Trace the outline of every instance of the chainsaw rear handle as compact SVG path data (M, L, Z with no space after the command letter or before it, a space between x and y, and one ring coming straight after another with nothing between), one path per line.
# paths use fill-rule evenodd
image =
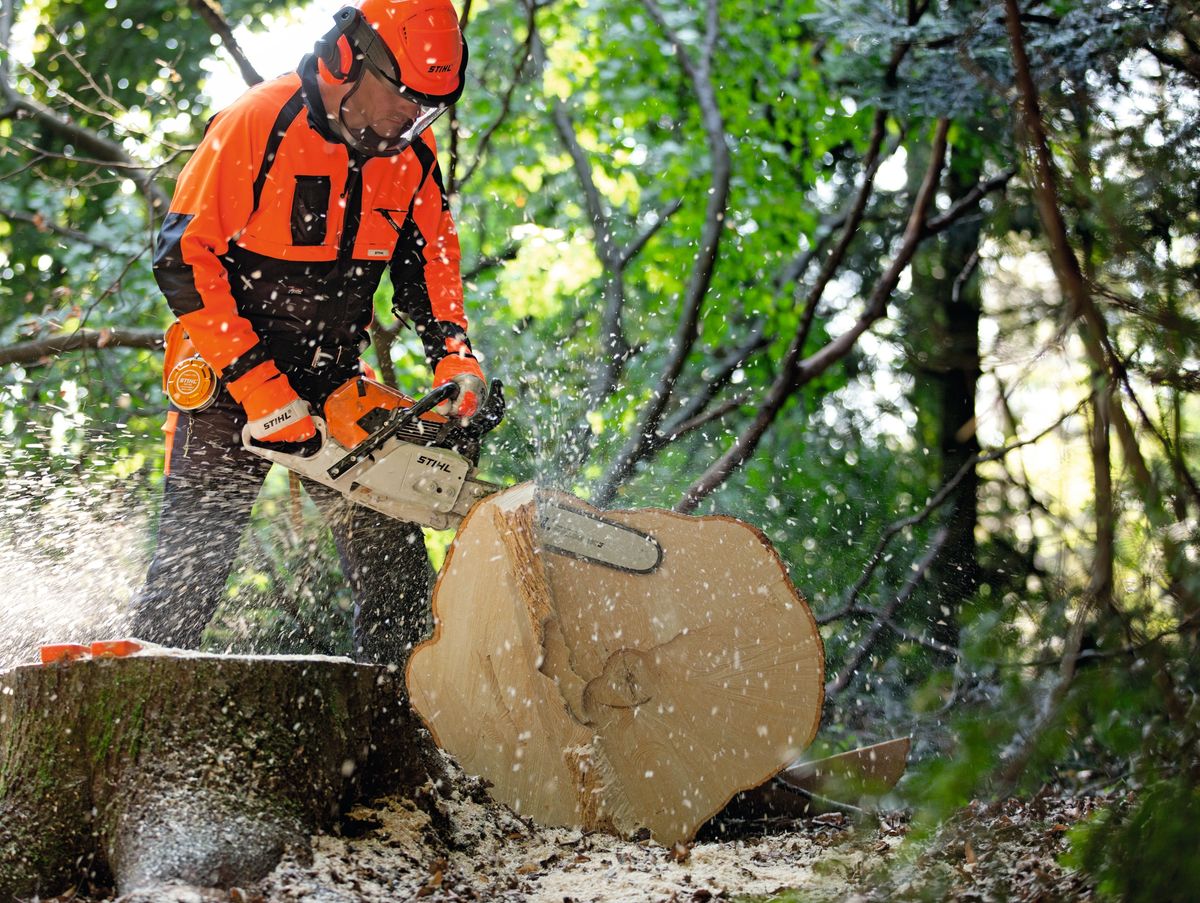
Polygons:
M242 432L242 442L244 447L269 460L287 465L289 461L297 461L318 454L324 447L328 437L328 428L325 419L316 414L311 415L319 442L315 443L310 439L302 443L276 443L259 441L251 435L249 424L244 425ZM299 451L288 451L294 448Z

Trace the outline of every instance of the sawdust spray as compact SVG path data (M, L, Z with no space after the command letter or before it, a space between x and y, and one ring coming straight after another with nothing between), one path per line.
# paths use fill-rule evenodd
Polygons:
M126 604L144 575L146 538L150 523L143 505L131 503L125 482L119 476L37 465L8 449L0 451L4 477L0 494L0 669L35 660L39 643L55 641L86 641L123 634Z

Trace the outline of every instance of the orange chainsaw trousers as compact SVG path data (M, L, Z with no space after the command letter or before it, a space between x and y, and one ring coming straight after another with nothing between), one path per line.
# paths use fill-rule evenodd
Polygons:
M198 414L176 413L156 549L143 587L133 600L130 632L139 639L179 648L198 649L203 632L226 595L226 587L253 506L271 464L243 449L240 438L246 415L224 391L213 406ZM354 603L352 634L356 660L403 666L412 647L424 637L431 625L429 602L433 575L420 526L398 521L348 501L329 488L303 480L304 486L331 530ZM282 647L262 651L345 653L328 638L305 633L292 643L284 635ZM273 603L294 604L295 599L279 599Z

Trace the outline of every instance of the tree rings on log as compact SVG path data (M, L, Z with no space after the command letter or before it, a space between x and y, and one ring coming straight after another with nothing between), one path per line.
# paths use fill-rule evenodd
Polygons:
M664 846L687 840L738 791L760 785L796 759L816 733L823 700L823 649L814 617L790 582L782 561L761 532L731 517L690 517L665 510L599 511L572 497L556 494L553 500L652 536L664 550L660 566L650 574L631 573L552 551L553 539L538 534L538 491L525 483L477 503L461 526L434 592L435 633L410 658L407 675L410 700L437 740L465 769L491 781L495 798L543 823L612 831L627 836L644 827Z

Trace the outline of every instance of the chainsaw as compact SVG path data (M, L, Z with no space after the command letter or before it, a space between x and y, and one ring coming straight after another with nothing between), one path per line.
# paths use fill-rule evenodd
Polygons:
M349 500L396 519L416 523L438 530L456 529L476 502L504 487L479 479L476 464L481 437L500 423L505 409L501 383L494 380L487 404L465 428L432 410L439 404L456 398L460 387L449 382L417 400L367 377L359 376L344 383L327 398L321 415L313 414L319 445L315 451L286 451L256 442L246 426L241 437L247 450L304 478L331 488ZM582 559L610 568L638 574L652 574L662 561L662 549L653 537L557 500L549 495L538 494L538 542L544 550Z

